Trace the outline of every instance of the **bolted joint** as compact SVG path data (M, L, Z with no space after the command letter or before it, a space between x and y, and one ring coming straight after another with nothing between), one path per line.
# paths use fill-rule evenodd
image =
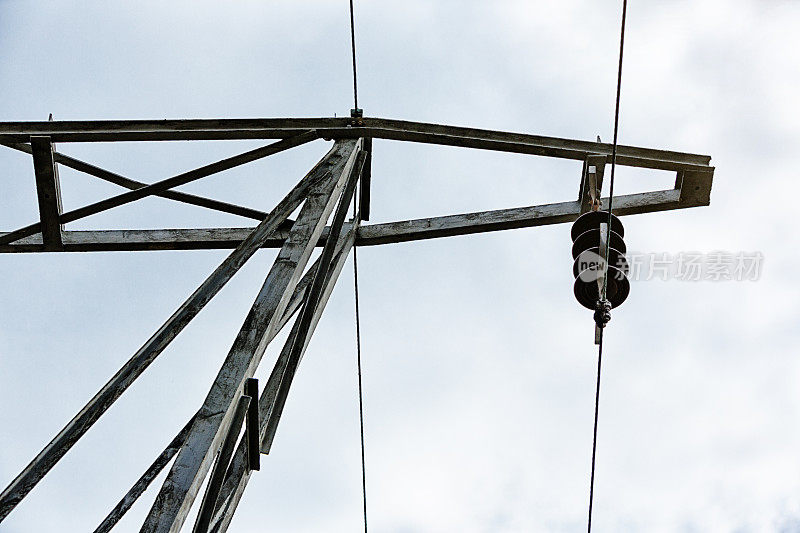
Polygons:
M611 303L607 300L597 300L594 313L594 320L598 328L604 328L611 319Z
M350 115L352 119L352 124L359 126L363 124L363 109L359 108L354 108L350 110Z

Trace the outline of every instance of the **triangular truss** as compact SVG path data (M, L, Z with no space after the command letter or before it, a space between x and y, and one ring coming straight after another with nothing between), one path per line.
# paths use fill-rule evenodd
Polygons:
M0 123L0 144L32 155L41 220L28 226L0 235L0 253L234 248L228 257L0 495L0 520L4 519L260 247L281 249L199 412L192 418L95 531L109 531L170 461L173 465L141 530L151 532L179 532L201 487L211 473L194 528L195 532L225 532L252 472L258 468L260 453L269 453L293 377L347 257L354 246L373 245L570 222L589 209L601 189L603 171L613 152L610 144L373 118L323 118L311 119L31 122ZM583 161L577 200L534 206L367 225L369 219L372 142L375 138L455 146ZM271 144L146 185L55 151L54 142L205 140L280 139ZM181 185L321 138L335 141L329 152L269 213L173 190ZM707 156L618 145L617 165L672 171L676 176L674 188L614 197L614 214L622 215L709 205L714 170ZM260 221L254 228L69 231L63 225L149 196L158 196ZM59 164L130 189L125 193L70 211L62 212L58 174ZM268 344L297 313L292 329L261 395L253 377ZM319 258L306 269L316 246L323 246ZM243 424L246 433L236 445ZM348 220L348 212L354 204L354 216ZM288 217L300 207L296 220Z

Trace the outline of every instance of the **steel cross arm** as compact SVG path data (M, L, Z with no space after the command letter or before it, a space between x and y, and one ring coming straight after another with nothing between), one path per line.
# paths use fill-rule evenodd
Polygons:
M365 225L358 228L357 246L368 246L548 225L574 221L580 215L581 203L576 201L541 205ZM202 228L190 229L69 231L63 232L64 252L91 251L221 249L236 247L253 228ZM614 213L620 216L703 205L708 205L707 200L691 203L681 200L681 190L672 189L660 191L615 196ZM15 243L0 246L0 253L45 251L39 235ZM287 230L277 229L261 245L266 248L282 247L287 235ZM323 245L327 235L327 228L317 245ZM608 198L603 198L603 205L608 206Z
M262 211L179 191L168 190L154 194L160 197L252 219L262 221L268 214ZM55 162L64 166L131 190L139 189L150 185L123 176L64 154L54 151L53 158ZM32 154L32 146L24 143L0 143L5 146L25 153Z
M580 215L581 203L577 201L572 201L535 206L417 219L379 224L363 225L359 228L357 246L367 246L396 243L489 232L572 222ZM619 216L675 209L681 207L689 207L680 205L680 191L675 189L669 190L614 196L614 213ZM608 207L608 197L601 199L603 209Z
M252 473L247 467L247 443L242 439L240 441L220 493L219 502L209 530L213 533L221 533L226 531ZM355 243L357 228L354 223L344 225L336 246L336 251L326 278L324 287L313 315L311 323L302 345L301 358L310 341L340 274ZM292 346L299 331L299 322L296 321L276 362L259 400L259 418L264 422L260 427L260 437L263 451L269 433L267 423L276 400L279 386L287 364Z
M215 162L132 191L115 196L62 214L59 218L62 224L70 222L117 207L214 174L257 160L306 143L317 138L316 132L308 131L272 144ZM42 223L36 223L5 234L0 239L0 244L5 244L36 233L42 231Z
M351 140L336 143L334 149L338 156L328 169L327 178L318 184L308 196L287 239L269 273L206 398L188 438L177 457L142 528L142 532L178 532L183 524L200 487L210 467L215 452L219 448L230 425L237 397L242 395L244 380L253 375L265 351L270 332L274 331L308 260L338 199L356 161L362 142Z
M456 130L447 134L429 130L438 128L408 129L396 129L384 127L370 127L365 125L361 128L346 128L318 130L323 138L352 138L366 136L374 138L505 152L575 160L583 160L587 155L598 153L611 156L611 145L584 141L497 132L486 132L482 134L483 130L463 130L480 132L474 136L461 133L462 128L442 127L446 130ZM699 171L707 169L711 157L669 151L623 146L618 146L617 165L674 171L686 170Z
M0 494L0 523L15 507L142 373L180 332L222 288L278 227L305 199L311 189L330 174L327 163L338 155L333 148L300 182L278 205L260 225L255 228L200 286L89 402ZM297 302L296 296L289 301ZM279 325L286 324L282 318Z
M42 121L0 122L0 142L29 142L30 135L49 135L54 142L160 141L187 140L283 139L310 130L321 128L336 128L345 127L350 123L350 119L338 118L257 118L249 119L106 120L92 121Z
M31 136L42 135L49 136L56 142L191 140L249 139L285 138L309 130L316 130L323 138L370 137L521 153L579 160L590 154L611 154L611 144L553 137L378 118L365 117L355 124L350 118L282 118L94 121L0 122L0 142L10 143L29 142ZM709 165L709 156L620 145L617 150L617 164L669 170L701 170Z

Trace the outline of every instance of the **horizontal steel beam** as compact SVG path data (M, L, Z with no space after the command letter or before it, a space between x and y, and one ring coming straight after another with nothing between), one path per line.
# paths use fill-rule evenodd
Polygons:
M580 203L575 201L542 205L419 219L397 222L360 226L357 244L361 246L388 244L522 228L573 222L580 214ZM679 207L680 190L667 190L637 194L614 196L614 213L620 216L634 214L674 209ZM604 209L608 204L608 198L604 198L602 202Z
M367 225L362 225L358 231L357 245L364 246L394 243L563 223L574 221L580 215L580 203L575 201L542 205ZM64 231L64 252L102 251L233 249L252 232L252 228L202 228L190 229ZM614 202L614 214L626 215L705 205L709 202L691 205L682 201L680 189L671 189L644 193L616 196ZM0 253L27 252L44 252L40 234L0 246ZM288 233L286 229L278 229L264 243L263 248L277 248L283 245ZM323 245L327 234L327 228L317 246ZM607 197L602 203L607 206Z
M270 139L290 137L314 129L324 138L346 138L369 137L483 149L579 160L583 160L587 154L611 154L611 144L535 135L368 117L355 126L349 118L204 119L174 120L74 121L0 122L0 142L7 143L30 142L31 136L49 136L53 142L198 140ZM710 156L619 145L617 152L617 163L623 165L670 170L706 170L710 162Z

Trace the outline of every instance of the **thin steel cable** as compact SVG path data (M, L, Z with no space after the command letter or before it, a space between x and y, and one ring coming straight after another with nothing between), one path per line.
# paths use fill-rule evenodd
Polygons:
M623 0L620 35L619 57L618 66L612 153L607 232L606 242L610 243L610 236L612 216L615 172L619 125L620 104L623 58L625 29L627 6L627 0ZM603 328L601 328L599 339L595 402L593 437L588 518L587 532L591 533L593 504L596 457L601 377L603 341ZM602 300L606 300L608 276L605 275L601 296ZM610 246L606 246L605 264L608 265Z
M360 429L361 453L362 488L363 506L364 532L367 533L367 508L366 485L365 456L364 427L363 400L362 373L361 350L360 320L359 305L358 273L357 258L357 247L354 245L353 250L355 309L357 360L358 386L359 409Z
M615 108L614 127L612 149L612 155L610 185L608 214L607 235L606 242L610 242L610 236L613 205L614 189L619 123L622 72L625 29L627 5L627 0L623 0L623 5L621 23L619 54ZM603 286L602 295L602 299L605 300L607 291L607 276L605 276ZM606 250L605 263L608 264L610 246L606 246Z
M361 350L360 317L358 278L357 245L353 245L353 252L355 312L356 333L359 411L361 458L362 490L364 533L368 533L367 508L366 479L364 429L363 396ZM353 80L354 111L358 111L357 74L353 0L349 1L350 16L351 44ZM354 219L360 219L360 214L356 214L355 201L353 207Z
M349 4L350 12L351 47L352 53L353 81L354 104L354 108L358 110L357 76L356 61L356 46L355 41L354 18L354 13L353 0L350 0Z
M598 422L599 406L599 399L600 391L602 358L603 336L603 328L600 331L597 370L595 404L592 454L590 488L588 518L588 532L591 532L593 504L595 469Z
M354 288L356 335L357 359L358 389L360 433L361 457L362 489L364 527L364 532L367 533L367 510L366 487L365 452L363 401L361 349L360 318L358 275L357 246L354 242L353 249ZM353 205L353 218L356 223L360 222L361 215L354 200Z

